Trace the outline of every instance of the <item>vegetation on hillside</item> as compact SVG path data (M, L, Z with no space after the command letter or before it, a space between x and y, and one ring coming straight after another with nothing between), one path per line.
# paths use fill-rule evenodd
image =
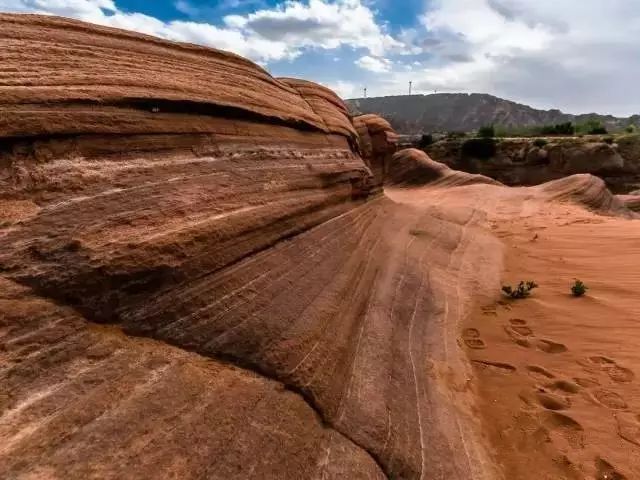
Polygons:
M492 138L473 138L467 140L462 144L461 151L463 157L485 160L495 157L497 149L495 140Z

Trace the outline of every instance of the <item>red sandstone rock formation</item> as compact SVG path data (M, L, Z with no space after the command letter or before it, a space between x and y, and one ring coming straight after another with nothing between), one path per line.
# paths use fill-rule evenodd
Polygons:
M468 478L484 456L469 427L451 416L446 390L440 391L433 368L466 372L466 366L425 318L455 318L461 310L460 302L441 279L427 281L425 252L403 242L422 217L374 193L384 169L377 167L393 152L395 137L384 121L371 117L366 121L366 165L344 105L331 91L306 81L274 79L258 66L231 54L57 18L1 14L0 135L4 141L0 166L0 306L0 393L0 477L107 478L426 478L433 471L451 478ZM464 457L454 456L466 440L471 445ZM428 249L445 259L448 250ZM425 232L438 224L422 225Z
M422 186L426 185L437 186L457 186L482 183L497 185L502 184L488 177L453 170L445 164L434 161L423 151L416 149L406 149L398 152L393 156L386 180L389 184L399 186Z
M20 478L31 475L53 478L302 478L380 478L384 472L368 451L327 422L328 414L298 392L304 387L286 383L293 369L279 370L273 365L299 363L316 325L303 313L316 291L307 285L309 268L333 253L288 240L360 205L371 173L354 150L356 135L341 101L327 89L300 81L278 81L249 61L228 53L50 17L1 15L0 129L3 145L0 167L0 267L2 271L0 337L2 368L0 395L0 478ZM293 326L288 317L294 314L303 322L290 333L300 346L283 345L276 350L281 358L261 358L260 343L278 345ZM333 250L348 222L325 227L326 247ZM128 332L162 339L156 342L122 334L123 324ZM335 256L324 274L330 278L342 256ZM301 270L294 267L303 257L311 259ZM245 324L252 334L238 338ZM166 301L172 308L155 315ZM351 362L338 362L347 373ZM98 327L92 322L107 323L114 327ZM249 310L232 312L243 304Z
M353 122L359 137L359 148L363 158L372 171L374 178L374 183L376 187L381 188L392 156L396 149L398 137L388 122L377 115L369 114L359 116L354 118Z

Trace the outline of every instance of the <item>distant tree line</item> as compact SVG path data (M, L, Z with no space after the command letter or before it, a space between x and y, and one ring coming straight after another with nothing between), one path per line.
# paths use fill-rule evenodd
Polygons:
M539 126L523 127L507 127L503 126L493 127L495 137L525 137L548 136L598 135L605 135L609 133L606 127L598 119L590 119L583 123L577 124L569 122ZM478 132L478 137L486 137L486 134L490 131L489 127L481 127ZM631 133L633 126L629 126L626 130Z

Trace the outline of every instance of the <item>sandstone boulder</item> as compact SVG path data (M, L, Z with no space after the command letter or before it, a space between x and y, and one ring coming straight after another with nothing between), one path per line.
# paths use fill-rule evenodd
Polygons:
M500 183L488 177L453 170L445 164L434 161L423 151L416 149L406 149L398 152L394 155L389 166L387 178L388 184L396 186L458 186L478 183L500 185Z
M624 160L616 150L610 145L603 143L575 142L571 144L562 144L549 147L549 154L550 168L555 171L567 174L585 173L600 174L621 171L624 166Z
M374 182L377 187L381 187L388 171L388 167L391 156L396 150L398 141L398 137L388 122L377 115L369 114L356 117L352 120L359 136L359 148L363 158L372 171L374 178Z

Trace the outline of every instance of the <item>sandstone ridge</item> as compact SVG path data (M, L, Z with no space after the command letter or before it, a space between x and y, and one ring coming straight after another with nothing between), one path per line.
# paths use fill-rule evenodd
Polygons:
M447 390L436 388L451 368L465 376L466 366L441 334L422 319L455 319L465 307L448 285L456 278L427 280L428 259L407 231L445 229L457 239L468 237L459 223L431 223L418 212L380 196L384 168L395 148L396 136L383 120L372 116L355 123L365 136L359 137L342 101L328 89L302 80L273 78L257 65L232 54L58 18L29 15L0 15L0 45L5 67L0 74L0 136L3 140L0 167L0 267L1 279L0 476L11 478L360 478L422 478L432 469L452 478L468 478L471 471L483 471L484 451L473 442L463 458L452 455L474 432L451 417ZM450 245L435 246L428 252L446 260ZM438 341L427 352L426 336Z

